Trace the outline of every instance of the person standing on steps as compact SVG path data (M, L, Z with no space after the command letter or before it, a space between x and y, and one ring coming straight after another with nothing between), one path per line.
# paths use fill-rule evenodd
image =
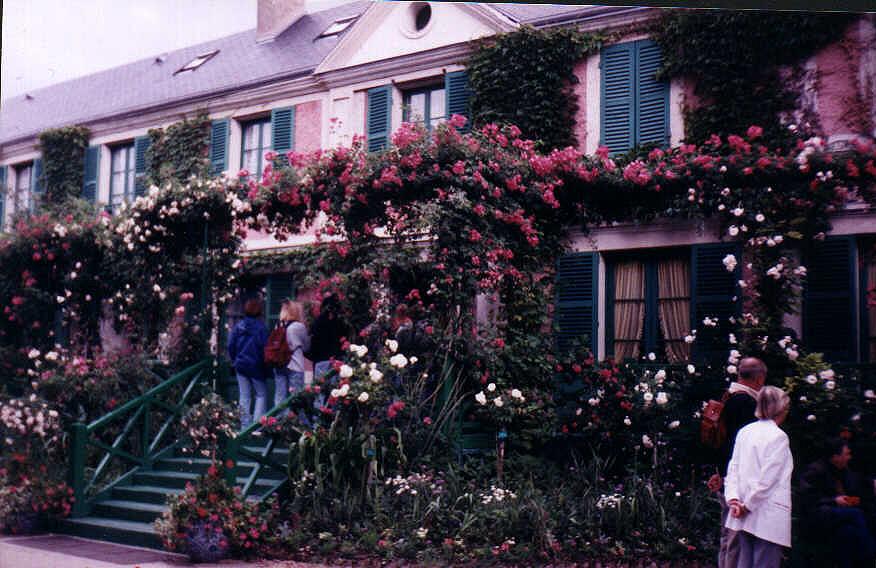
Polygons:
M341 307L340 303L335 295L329 295L323 299L318 316L311 327L311 346L307 356L314 364L314 380L323 377L328 374L331 368L331 359L342 357L342 341L347 334L347 330L341 317Z
M249 299L244 306L245 318L234 326L228 338L227 351L238 380L239 390L239 405L242 430L246 428L254 421L258 421L267 409L267 369L264 363L264 350L268 336L267 328L261 318L263 311L261 299ZM255 393L255 408L252 412L253 392Z
M766 382L767 367L763 361L754 357L748 357L741 360L738 367L738 381L730 383L720 418L724 425L726 436L723 444L718 450L718 471L708 481L708 488L717 494L721 507L721 522L718 568L730 568L725 562L728 549L735 547L735 533L725 526L730 510L721 491L733 450L736 437L741 428L756 421L755 412L758 393Z
M310 347L310 337L303 321L303 308L301 302L287 301L282 306L280 314L281 325L285 328L285 337L291 355L287 366L275 370L275 389L274 406L278 405L289 396L294 393L303 390L305 373L304 354Z

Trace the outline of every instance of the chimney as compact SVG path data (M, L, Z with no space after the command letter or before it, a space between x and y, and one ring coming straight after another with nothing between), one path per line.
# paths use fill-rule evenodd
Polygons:
M305 0L258 0L257 25L256 43L264 43L272 41L281 34L305 14Z

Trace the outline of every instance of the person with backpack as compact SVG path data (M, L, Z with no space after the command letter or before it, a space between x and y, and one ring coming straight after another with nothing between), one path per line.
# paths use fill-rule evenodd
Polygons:
M725 526L730 509L721 491L733 450L737 434L741 428L756 421L755 412L758 393L766 382L767 368L763 361L753 356L741 360L738 367L738 381L732 382L722 398L721 402L711 401L707 409L717 409L719 413L714 423L705 418L702 427L703 441L717 450L717 463L719 471L712 475L707 484L710 490L717 494L721 509L721 526L718 564L718 568L730 568L726 562L728 555L738 547L738 534Z
M265 362L274 368L275 385L274 402L275 406L279 404L291 394L304 389L304 352L310 348L310 339L306 326L302 321L303 317L303 309L301 303L292 301L283 302L280 314L280 321L277 327L272 331L265 349Z
M228 338L227 351L238 380L239 390L239 406L242 430L246 428L266 412L267 400L267 370L264 363L264 351L268 336L267 328L261 318L263 312L262 303L259 299L249 299L244 306L245 318L234 326ZM255 394L255 412L251 412L253 391Z

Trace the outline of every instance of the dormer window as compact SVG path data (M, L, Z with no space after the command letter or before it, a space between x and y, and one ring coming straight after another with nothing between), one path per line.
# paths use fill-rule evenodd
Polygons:
M218 49L207 53L199 55L174 73L174 75L194 71L205 63L219 53Z
M357 18L356 16L337 20L334 22L324 31L319 35L317 39L325 37L335 36L338 35L347 29Z

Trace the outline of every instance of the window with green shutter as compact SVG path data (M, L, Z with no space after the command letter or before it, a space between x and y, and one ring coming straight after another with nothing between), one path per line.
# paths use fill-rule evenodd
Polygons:
M403 94L403 121L421 124L429 131L447 118L445 90L444 86L433 86L416 89L406 90Z
M598 324L597 314L598 302L598 253L571 253L561 257L558 262L557 291L555 310L555 317L557 328L556 342L560 353L566 352L577 344L588 346L595 355L597 354Z
M808 351L822 353L827 361L838 361L853 362L858 360L858 320L856 308L855 280L857 257L857 249L854 237L848 236L828 237L823 243L815 243L812 250L806 255L807 276L803 302L803 343Z
M735 243L716 243L693 246L691 252L691 328L697 330L693 352L694 358L701 361L723 361L726 356L729 335L732 329L731 317L736 318L741 314L741 296L738 282L741 277L741 247ZM737 264L732 272L727 270L724 260L731 253L736 258ZM707 319L716 325L708 325L703 322Z
M272 110L271 121L272 149L279 154L283 155L290 151L294 150L295 122L295 107L286 107Z
M14 167L15 175L15 185L12 197L13 212L17 214L31 209L32 175L33 168L31 163Z
M99 166L100 146L91 146L86 149L84 159L83 184L81 194L82 198L93 203L97 201L98 191Z
M145 193L147 182L146 177L149 166L147 159L147 150L151 144L151 140L149 136L142 136L136 138L134 142L134 197L140 196Z
M43 174L43 162L42 158L37 158L33 160L31 175L31 195L29 201L29 208L32 212L37 210L45 192L45 182Z
M117 214L123 203L129 203L133 201L135 188L135 144L126 144L111 147L111 168L109 205L113 214Z
M248 171L250 176L255 178L260 180L265 162L264 156L271 149L272 141L272 122L269 117L264 119L249 121L242 124L241 160L240 168Z
M465 71L449 72L445 76L446 108L446 117L448 121L453 114L464 116L469 120L461 130L463 132L468 132L471 126L470 123L469 100L470 96L467 73Z
M293 299L295 294L295 288L292 275L288 274L277 274L267 276L265 288L265 318L269 329L272 329L279 321L280 312L282 305L286 300Z
M613 153L624 152L634 147L652 144L669 145L669 81L657 81L656 74L662 63L662 56L659 46L651 40L641 40L608 46L601 52L601 144L609 148Z
M211 175L218 176L222 174L228 167L228 142L230 130L230 124L229 119L225 119L213 120L211 124L211 130L209 154Z
M379 151L388 147L391 130L391 109L392 101L391 84L367 90L366 136L367 142L367 148L369 152Z

